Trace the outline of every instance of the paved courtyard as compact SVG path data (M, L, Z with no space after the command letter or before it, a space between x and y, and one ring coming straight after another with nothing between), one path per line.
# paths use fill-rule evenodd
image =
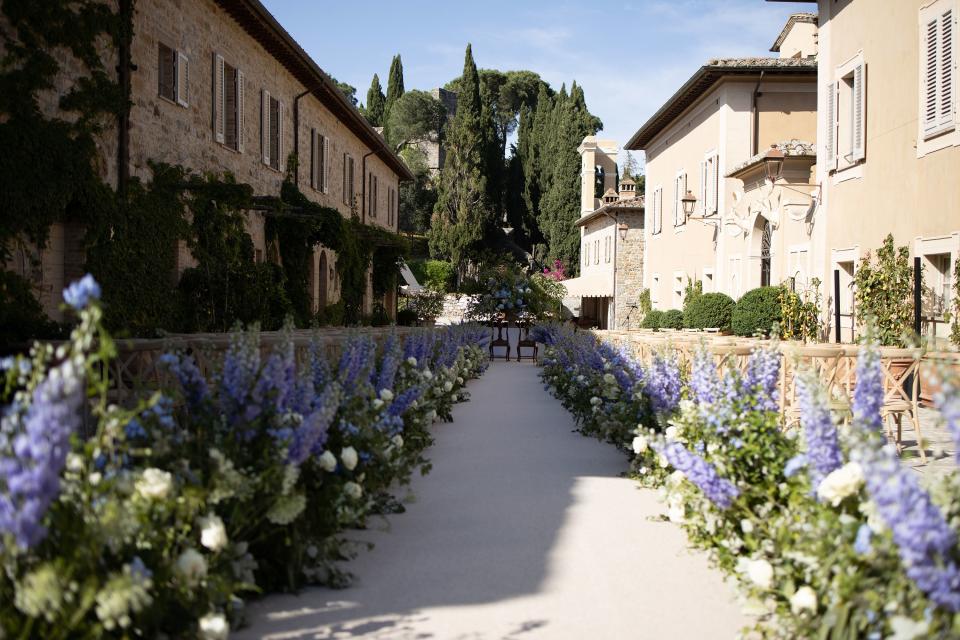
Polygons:
M250 606L251 626L235 637L286 639L376 638L386 640L490 640L507 638L594 639L645 638L732 639L746 622L735 599L734 585L710 568L704 555L689 551L682 529L658 518L662 510L653 492L620 475L628 469L624 456L612 447L575 434L571 416L543 390L534 365L496 362L484 376L470 385L471 401L455 407L453 424L436 425L437 444L428 452L434 466L430 475L415 480L411 489L415 497L404 514L393 516L354 536L377 544L347 567L356 574L355 584L346 590L310 589L296 595L271 596Z

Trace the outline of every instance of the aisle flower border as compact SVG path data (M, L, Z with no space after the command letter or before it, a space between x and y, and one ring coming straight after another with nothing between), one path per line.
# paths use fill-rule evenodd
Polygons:
M660 490L669 519L683 526L693 544L708 551L715 562L741 584L746 611L757 618L752 632L770 638L960 638L960 554L956 541L960 522L960 472L924 477L924 487L915 471L903 466L881 433L882 376L878 352L868 343L861 348L851 422L835 424L816 382L808 375L800 378L801 429L786 432L781 429L777 380L781 357L775 345L754 350L743 373L730 371L719 377L712 357L702 348L685 372L668 353L659 353L648 368L589 334L557 325L538 328L537 339L548 346L542 376L548 390L574 414L582 433L613 443L629 454L633 474L642 484ZM960 401L955 380L946 380L936 401L953 437L960 444Z
M109 403L109 361L117 355L114 343L103 327L99 285L88 276L66 289L64 299L80 321L64 345L35 344L29 356L0 360L0 396L3 402L0 438L0 637L191 637L220 639L243 621L244 600L255 594L319 583L342 587L350 580L343 564L358 548L343 535L374 516L404 509L392 492L430 465L423 452L432 443L431 424L450 419L453 405L469 398L464 384L486 370L488 330L468 325L387 337L381 346L360 332L347 339L336 362L328 360L318 339L312 343L305 362L298 363L290 333L271 353L262 353L257 328L234 332L220 368L205 377L190 353L168 353L161 359L170 383L126 408Z

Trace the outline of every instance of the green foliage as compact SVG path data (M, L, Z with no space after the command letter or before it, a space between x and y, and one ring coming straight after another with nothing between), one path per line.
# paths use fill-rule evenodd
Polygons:
M809 289L801 293L790 291L786 284L779 287L779 301L782 320L781 327L781 337L785 339L799 339L805 341L818 340L821 334L820 307L820 280L812 277Z
M676 309L671 309L664 312L660 326L661 328L682 329L684 325L684 315L683 311Z
M398 324L400 324L400 313L403 313L404 320L409 321L412 317L417 324L430 324L439 316L443 309L445 293L427 288L418 293L404 298L400 301L400 309L398 313Z
M654 329L658 329L663 326L664 318L664 312L656 309L651 309L645 314L641 325L643 328Z
M424 154L421 150L413 147L407 147L399 153L414 176L414 180L401 182L399 193L399 230L409 233L425 234L429 231L431 218L437 201L437 192L433 185L433 179Z
M390 116L392 108L405 92L404 86L403 69L401 57L398 53L392 58L388 79L387 91L384 104L383 119L384 126L389 130Z
M419 283L434 290L446 292L452 290L454 282L455 272L453 265L448 262L440 260L425 260L408 263L410 268Z
M368 89L364 114L371 126L379 127L383 126L383 121L385 105L385 99L379 79L378 75L375 73L372 80L370 88Z
M404 306L404 307L398 310L397 317L397 326L414 326L418 319L418 314L413 308Z
M61 338L64 330L47 318L33 294L28 281L13 272L0 270L0 354L6 353L12 347L36 338Z
M685 311L691 304L696 302L703 293L703 284L701 280L688 278L684 288L684 303L683 307Z
M412 90L399 97L392 106L388 116L389 120L386 129L388 141L393 148L399 149L417 141L430 139L439 140L441 130L446 118L446 110L443 104L428 92L416 90Z
M892 234L888 234L882 245L876 252L875 261L869 251L861 260L854 277L857 325L864 328L869 317L875 322L876 337L883 346L904 346L906 337L913 334L913 271L907 246L895 247Z
M463 75L456 114L448 128L445 143L447 154L438 187L438 196L430 232L430 250L432 256L448 258L459 271L468 259L476 254L490 220L486 199L486 179L482 172L484 159L479 80L470 45L466 49Z
M684 312L684 326L688 328L702 329L707 328L716 328L723 332L729 330L732 312L735 303L730 297L722 293L707 293L694 297L693 301L685 305Z
M639 308L642 314L647 314L652 310L652 306L651 293L649 288L644 288L638 298L638 302Z
M953 282L954 290L953 300L954 306L953 319L951 329L951 341L956 345L960 346L960 260L957 259L954 270L954 278Z
M781 287L767 286L753 289L744 294L736 304L731 315L731 330L738 336L752 336L758 333L768 337L775 324L779 324L783 319L780 300Z
M344 82L342 82L331 76L331 78L338 89L351 104L355 106L358 104L358 100L356 96L356 88L349 84Z

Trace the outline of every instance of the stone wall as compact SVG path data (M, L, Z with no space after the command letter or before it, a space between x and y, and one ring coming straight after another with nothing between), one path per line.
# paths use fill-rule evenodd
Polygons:
M622 212L618 214L620 222L627 225L628 229L625 240L618 238L616 268L616 303L615 314L617 329L628 329L639 328L643 316L639 306L639 298L643 290L644 219L644 214L641 210L634 212Z

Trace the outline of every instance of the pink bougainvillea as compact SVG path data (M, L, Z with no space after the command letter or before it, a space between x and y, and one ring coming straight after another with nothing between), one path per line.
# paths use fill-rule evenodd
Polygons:
M566 279L565 269L563 263L559 260L555 260L552 271L548 266L543 269L543 273L545 277L558 281L562 281Z

